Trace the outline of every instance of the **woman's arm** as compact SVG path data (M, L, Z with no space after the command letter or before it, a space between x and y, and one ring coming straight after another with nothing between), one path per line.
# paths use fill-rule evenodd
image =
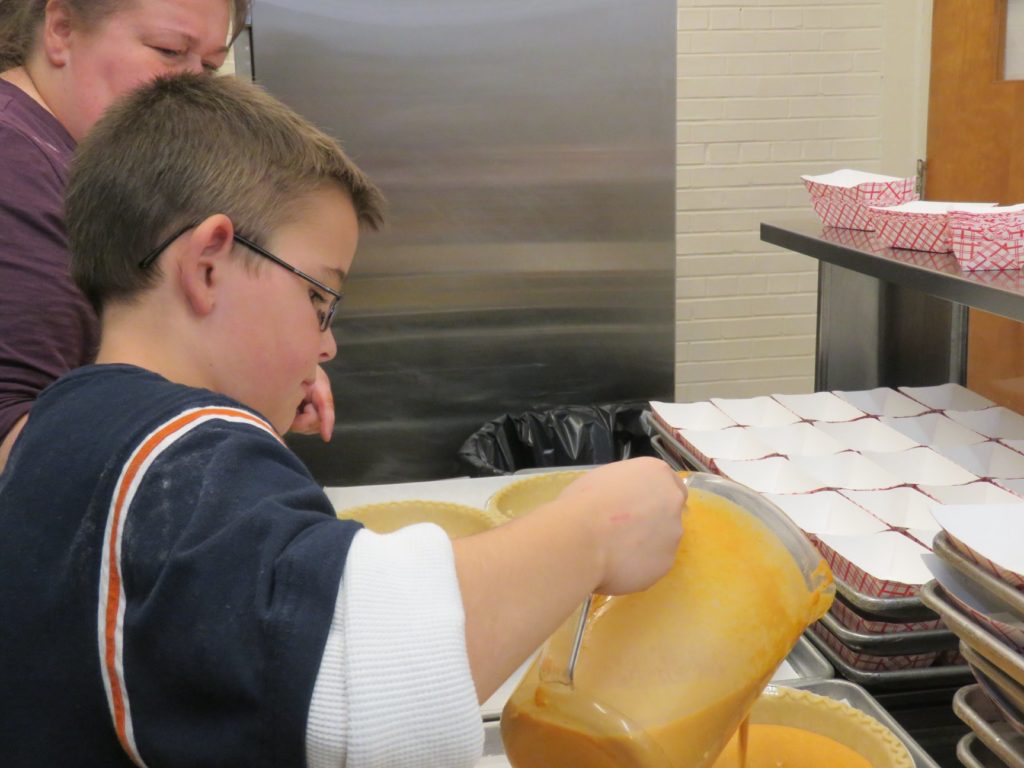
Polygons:
M2 473L7 463L10 453L14 443L27 421L28 416L25 414L19 418L5 436L0 441L0 473Z

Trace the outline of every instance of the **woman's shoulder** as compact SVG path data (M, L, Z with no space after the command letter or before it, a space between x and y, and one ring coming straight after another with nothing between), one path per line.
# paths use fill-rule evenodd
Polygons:
M17 156L28 162L41 163L62 171L66 170L74 150L74 141L56 118L16 86L0 78L0 163L13 156Z

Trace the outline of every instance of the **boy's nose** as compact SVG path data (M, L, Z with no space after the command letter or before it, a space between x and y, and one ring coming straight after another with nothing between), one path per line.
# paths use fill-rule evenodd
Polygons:
M332 328L328 328L327 330L321 333L321 345L319 358L320 362L325 362L335 358L337 351L337 343Z

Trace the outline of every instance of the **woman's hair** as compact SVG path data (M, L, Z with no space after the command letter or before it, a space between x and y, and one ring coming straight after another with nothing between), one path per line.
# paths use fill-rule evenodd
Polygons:
M24 64L31 52L44 18L48 0L0 0L0 72ZM115 13L132 4L135 0L60 0L78 22L88 28L94 26L111 14ZM232 8L231 41L235 39L244 27L252 0L230 0Z
M216 213L228 215L237 231L258 242L267 240L278 227L300 215L309 195L331 186L346 192L361 226L377 230L383 219L384 200L380 192L331 138L261 88L231 76L183 74L158 78L110 107L80 145L72 163L65 206L73 279L99 313L107 302L127 301L158 282L160 267L140 268L140 261L167 237ZM257 265L259 258L246 254Z

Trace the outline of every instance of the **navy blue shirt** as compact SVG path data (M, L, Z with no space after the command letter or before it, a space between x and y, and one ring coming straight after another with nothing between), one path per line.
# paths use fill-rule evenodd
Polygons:
M358 525L337 520L323 491L263 419L225 396L176 384L132 366L104 365L76 369L43 392L0 480L0 753L4 766L214 766L304 766L306 719L347 553Z

